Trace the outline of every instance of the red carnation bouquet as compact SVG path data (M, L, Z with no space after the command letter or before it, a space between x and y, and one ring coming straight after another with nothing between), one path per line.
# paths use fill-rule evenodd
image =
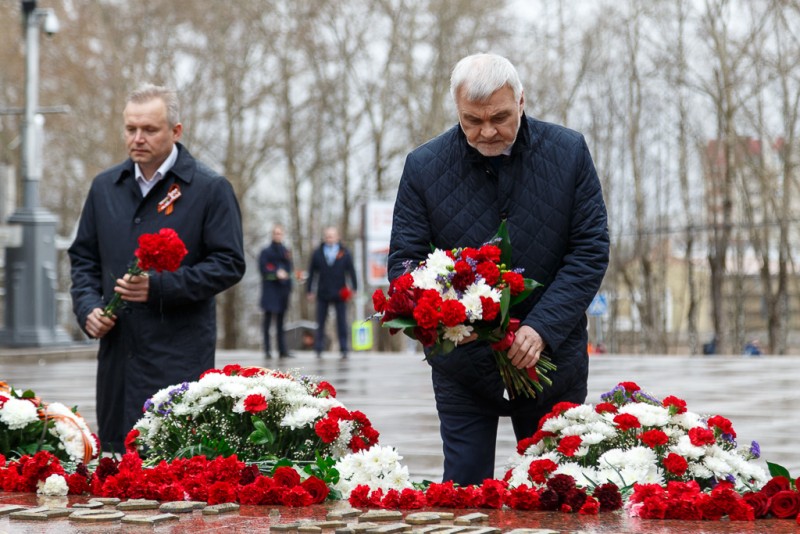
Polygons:
M518 369L511 364L507 352L514 340L519 321L510 317L510 308L526 299L541 284L521 275L522 269L510 269L511 248L506 224L503 220L495 238L479 248L434 249L424 261L415 266L409 265L406 273L391 282L387 296L380 288L373 295L373 305L382 325L394 333L401 331L430 349L429 357L450 352L460 343L475 339L490 342L498 367L510 396L535 397L542 389L542 382L552 383L545 373L556 368L547 356L542 356L536 366L530 369Z
M188 251L177 233L172 228L164 228L155 233L141 235L138 239L139 248L135 252L136 259L127 270L127 274L134 276L141 275L148 271L161 272L165 271L172 272L177 270ZM124 304L119 294L115 293L111 300L103 310L103 314L108 317L112 316Z

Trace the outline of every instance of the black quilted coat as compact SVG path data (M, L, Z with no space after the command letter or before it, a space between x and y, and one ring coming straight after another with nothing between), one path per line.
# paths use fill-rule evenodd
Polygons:
M539 400L559 395L559 383L566 384L575 374L585 376L588 371L586 309L599 288L607 267L609 248L606 210L600 184L583 135L569 129L523 116L517 139L509 156L486 158L468 145L461 129L458 125L411 152L407 158L395 205L388 266L390 280L404 273L408 259L416 263L426 257L432 245L445 249L483 244L495 234L503 218L507 219L513 254L513 266L524 269L523 275L545 284L512 311L512 315L536 330L547 344L559 369L551 375L555 383ZM444 365L444 372L462 376L464 383L477 390L502 387L487 344L473 343L458 348L449 355L431 358L431 366ZM465 409L466 399L453 399L453 406L442 405L443 396L436 395L440 409ZM474 357L476 352L482 352L484 357Z

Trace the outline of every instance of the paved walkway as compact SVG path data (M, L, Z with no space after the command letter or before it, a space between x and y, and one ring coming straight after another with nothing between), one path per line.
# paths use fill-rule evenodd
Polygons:
M800 475L800 456L797 445L800 422L800 392L796 386L800 357L768 358L716 357L615 356L605 355L592 357L588 401L596 404L600 394L622 381L634 381L656 396L676 395L685 399L690 410L700 413L719 414L731 419L743 445L758 439L765 459L787 466L795 476ZM381 433L380 443L397 447L414 480L439 480L441 476L441 450L428 370L420 354L360 352L343 361L331 352L318 359L311 353L297 353L294 359L264 361L257 351L220 351L216 364L264 365L294 370L330 381L337 389L339 398L348 408L362 410ZM44 400L77 405L90 424L95 427L95 365L93 345L77 350L0 351L0 378L19 388L31 388ZM754 523L646 521L627 518L623 513L587 517L574 514L479 510L489 514L488 525L507 531L518 527L541 528L545 532L597 534L605 533L672 534L794 532L795 521L763 521ZM281 507L242 507L241 512L214 518L193 513L174 522L145 529L154 532L187 533L269 532L271 527L293 521L325 518L325 513L347 503L336 503L304 509L288 509ZM44 523L12 520L0 515L0 534L34 533L95 533L140 531L144 528L106 523L85 526L63 518ZM515 448L510 424L502 422L500 432L496 476L502 476L505 461ZM42 501L32 494L0 494L0 508L6 504L36 505ZM86 501L87 497L71 498L70 503Z
M798 447L800 420L800 389L797 385L800 357L724 357L622 356L604 355L591 358L588 402L597 403L600 395L621 381L633 381L656 396L676 395L686 400L689 410L702 414L726 416L734 423L740 445L754 440L760 442L763 459L786 466L794 476L800 476L800 453ZM420 354L363 352L351 354L349 359L340 361L338 353L326 353L319 360L311 352L295 352L296 358L265 361L257 350L218 351L217 363L219 367L229 363L270 366L296 371L330 381L338 391L338 397L348 408L362 410L381 433L380 444L396 446L414 480L440 480L442 470L441 444L438 433L438 421L434 407L428 367ZM95 372L94 347L88 345L81 350L61 351L30 351L19 355L7 350L0 352L0 378L19 388L33 389L43 400L77 406L91 426L95 429ZM504 419L499 434L496 476L502 476L507 458L514 452L515 444L510 424Z

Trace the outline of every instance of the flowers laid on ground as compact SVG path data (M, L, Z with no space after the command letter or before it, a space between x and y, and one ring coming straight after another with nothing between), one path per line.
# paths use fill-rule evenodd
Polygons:
M736 434L730 421L722 416L703 417L687 410L685 401L671 395L661 400L646 393L633 382L624 382L602 396L602 402L596 405L586 404L559 403L540 422L538 431L531 437L518 443L518 454L507 476L511 486L527 483L541 483L554 474L569 474L583 487L612 482L622 488L629 488L635 483L665 485L669 482L696 482L700 489L708 489L726 480L738 491L761 487L767 480L767 473L752 460L759 457L759 447L755 442L747 449L737 449Z
M310 378L262 368L230 365L221 370L215 368L203 374L198 381L172 386L161 390L145 403L144 415L136 424L126 440L127 450L141 449L149 463L181 457L204 455L210 457L235 455L244 461L275 461L285 458L293 462L312 462L318 457L338 458L348 453L361 451L377 443L379 435L363 412L347 410L335 397L335 389L328 382L314 382Z
M138 242L139 248L134 252L135 258L126 273L132 276L139 276L149 271L164 272L162 271L173 272L178 269L182 260L188 253L184 243L172 228L162 228L158 233L139 235ZM110 317L123 305L120 295L116 292L103 311L104 315Z
M34 454L38 451L48 451L60 459L71 462L88 462L97 455L99 450L97 438L90 430L84 419L76 410L68 408L60 403L44 403L30 390L24 391L16 390L4 382L0 382L0 452L11 458Z
M533 397L543 389L540 380L550 383L545 373L556 368L544 355L534 369L519 370L511 364L506 352L513 342L519 321L510 317L509 309L527 298L533 290L541 284L522 276L521 270L511 268L511 248L505 221L504 220L495 238L479 248L434 249L419 265L408 265L406 273L392 281L387 295L379 288L373 295L373 306L383 326L391 329L392 333L400 331L417 340L430 350L429 357L450 352L459 344L475 338L491 343L497 364L510 395Z

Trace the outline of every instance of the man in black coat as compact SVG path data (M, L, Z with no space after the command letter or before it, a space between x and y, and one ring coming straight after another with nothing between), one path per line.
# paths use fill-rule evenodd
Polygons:
M357 290L356 274L351 253L340 243L338 230L334 227L325 228L323 242L313 253L308 271L307 286L307 293L309 300L314 300L314 287L316 283L316 309L317 327L314 345L317 357L321 357L324 347L325 327L329 306L334 305L336 313L337 333L342 358L346 358L348 350L348 333L346 317L346 304L353 292Z
M73 309L80 326L89 337L99 340L97 384L97 411L100 437L104 450L123 451L124 438L142 414L143 405L150 396L169 385L197 379L201 373L214 366L216 335L215 295L239 282L245 271L241 217L238 203L230 182L198 161L178 142L182 133L177 94L166 88L148 84L130 94L123 113L125 140L130 159L100 173L93 181L81 215L76 236L68 251L71 263ZM174 229L189 251L175 272L151 272L132 277L125 272L133 260L139 236L158 232L162 228ZM109 318L102 311L115 292L120 294L125 305Z
M414 265L427 257L432 245L437 248L478 247L493 238L502 220L506 219L512 248L512 267L524 269L523 275L544 284L510 312L522 322L507 356L517 369L534 367L545 349L559 369L549 374L553 383L534 399L519 397L509 400L489 345L484 342L465 343L446 355L436 355L429 359L444 451L444 478L467 486L493 477L498 417L510 415L517 440L532 436L541 417L560 401L583 403L587 394L588 367L586 310L600 286L607 267L609 248L606 210L598 177L583 136L566 128L532 119L524 114L524 93L516 70L506 58L483 53L461 59L451 75L451 91L457 110L459 124L411 152L407 158L395 203L388 264L390 280L399 277L409 264Z
M279 357L289 357L284 330L284 316L289 304L289 299L292 287L291 275L293 268L291 253L283 243L284 237L284 230L282 226L275 225L272 232L272 242L259 253L259 267L262 279L261 307L264 313L263 320L263 334L265 355L268 360L271 356L270 349L270 330L273 316L275 318L276 336Z

